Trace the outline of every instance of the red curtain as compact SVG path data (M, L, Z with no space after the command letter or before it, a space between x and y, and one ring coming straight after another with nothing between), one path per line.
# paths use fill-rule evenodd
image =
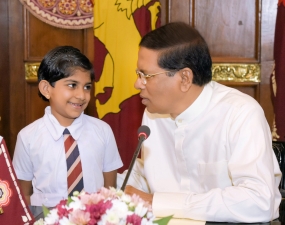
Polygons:
M275 116L275 121L272 134L274 140L285 141L285 0L279 0L277 12L275 32L274 47L275 70L274 70L271 78L272 88L272 97Z

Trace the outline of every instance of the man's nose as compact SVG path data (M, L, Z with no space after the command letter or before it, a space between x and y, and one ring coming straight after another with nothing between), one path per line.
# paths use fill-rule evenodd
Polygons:
M145 88L145 86L142 82L142 81L138 76L134 84L135 89L140 90Z

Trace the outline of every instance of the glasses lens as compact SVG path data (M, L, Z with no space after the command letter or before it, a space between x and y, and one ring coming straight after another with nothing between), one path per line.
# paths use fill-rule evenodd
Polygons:
M136 73L141 80L143 84L146 84L146 79L144 73L138 70L136 70Z

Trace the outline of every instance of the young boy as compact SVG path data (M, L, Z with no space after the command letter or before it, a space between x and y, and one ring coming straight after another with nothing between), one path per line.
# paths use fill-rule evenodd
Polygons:
M98 191L102 186L109 187L116 187L116 181L117 169L123 165L120 157L118 151L113 133L109 125L98 119L85 115L84 112L89 102L92 83L94 79L94 74L92 65L86 56L82 54L79 50L70 46L62 46L54 49L47 53L40 65L38 72L38 82L39 94L42 99L49 102L50 106L46 107L44 116L24 128L19 132L13 159L13 164L23 192L28 202L31 206L39 206L54 207L61 200L67 198L69 194L67 178L68 174L67 169L68 165L65 150L65 141L66 137L62 134L67 128L72 137L76 142L72 146L78 146L83 176L84 191L89 193Z

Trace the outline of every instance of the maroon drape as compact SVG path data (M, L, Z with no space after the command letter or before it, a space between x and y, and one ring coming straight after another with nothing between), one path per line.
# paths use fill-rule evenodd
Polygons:
M275 123L274 132L277 134L274 138L279 141L285 141L285 0L279 0L277 12L275 32L274 47L275 71L275 82L272 82L274 87L276 85L274 89L276 90L276 93L272 93L273 104L275 116Z

